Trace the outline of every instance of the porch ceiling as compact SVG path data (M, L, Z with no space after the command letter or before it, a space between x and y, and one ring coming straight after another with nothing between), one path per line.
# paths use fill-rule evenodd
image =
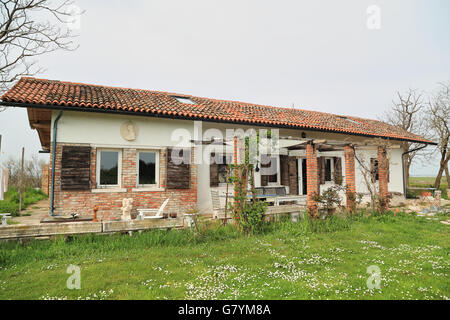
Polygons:
M50 151L51 118L51 110L47 109L27 108L29 122L31 129L36 129L38 133L41 144L43 150Z

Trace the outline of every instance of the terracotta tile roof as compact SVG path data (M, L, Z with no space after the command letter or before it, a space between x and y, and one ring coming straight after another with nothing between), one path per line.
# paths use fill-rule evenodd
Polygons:
M3 102L51 107L61 106L88 109L101 109L113 112L132 112L137 114L156 115L178 118L187 118L207 121L226 122L234 122L243 124L319 130L332 132L353 134L365 136L381 137L429 143L433 142L394 126L375 120L366 119L350 116L341 116L327 113L289 108L266 106L235 101L219 100L165 92L94 85L23 77L7 92L1 98ZM180 103L173 96L186 97L192 100L195 104Z

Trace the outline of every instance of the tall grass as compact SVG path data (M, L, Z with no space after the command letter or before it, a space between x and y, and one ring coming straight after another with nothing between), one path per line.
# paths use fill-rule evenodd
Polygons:
M351 219L347 218L332 216L324 220L320 219L312 219L305 215L305 218L300 220L296 223L292 222L289 218L281 219L274 223L267 226L265 233L272 232L277 232L286 233L297 236L301 236L313 233L326 233L344 230L346 230L350 228L352 222Z
M4 195L4 200L0 200L0 213L11 213L12 216L18 216L19 212L19 193L17 187L10 187ZM35 203L48 197L39 189L38 191L34 188L26 188L22 194L22 209L24 209L30 205Z
M72 257L91 257L143 250L153 247L194 247L200 244L206 244L215 242L228 241L248 236L240 232L236 226L230 223L223 227L219 222L199 223L198 230L194 229L151 230L140 233L136 232L131 236L124 234L99 235L95 234L59 237L49 240L30 240L24 244L13 241L0 243L0 265L4 266L44 260L57 260ZM291 222L288 218L265 224L260 234L249 235L256 238L260 235L289 236L301 237L316 233L329 233L351 229L354 223L392 224L404 219L416 219L410 215L399 213L395 214L391 212L379 215L360 212L350 217L331 216L324 220L311 219L307 216L297 222Z
M201 243L230 240L241 236L238 230L233 225L221 226L216 225L207 227L200 227L198 232L190 229L152 230L140 233L136 232L131 236L127 234L118 234L102 235L94 234L59 237L49 240L39 240L33 239L23 244L18 242L6 242L0 243L0 265L4 265L19 264L31 261L61 259L71 256L87 257L108 254L112 254L115 252L126 252L154 247L179 247L194 246Z

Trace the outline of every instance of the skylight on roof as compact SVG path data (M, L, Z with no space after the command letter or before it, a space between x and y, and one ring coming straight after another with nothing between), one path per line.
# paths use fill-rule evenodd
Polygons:
M185 97L171 96L181 103L188 104L197 104L189 98Z
M344 116L340 116L340 118L356 124L361 124L359 122L351 119Z

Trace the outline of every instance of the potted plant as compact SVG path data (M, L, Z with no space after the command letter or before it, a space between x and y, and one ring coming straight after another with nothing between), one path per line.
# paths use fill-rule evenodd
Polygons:
M342 198L338 195L342 187L338 185L335 185L330 187L323 191L321 195L317 193L313 198L320 206L321 217L324 219L328 216L330 216L334 214L337 208L341 204Z

